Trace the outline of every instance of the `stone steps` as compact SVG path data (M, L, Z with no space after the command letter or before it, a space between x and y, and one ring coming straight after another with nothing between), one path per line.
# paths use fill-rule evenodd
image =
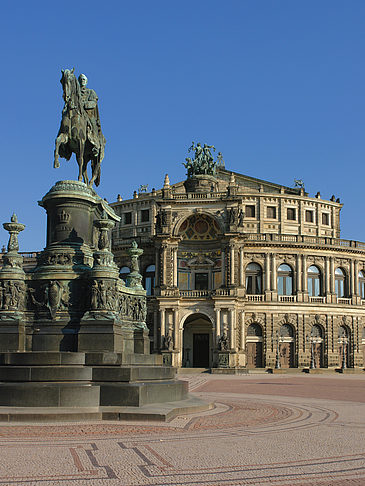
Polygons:
M46 382L73 381L96 382L102 381L113 382L129 382L173 379L176 373L175 369L171 367L145 366L77 366L9 366L0 366L0 382Z
M87 365L112 366L125 364L129 365L162 366L162 356L155 354L127 354L108 352L61 352L33 351L31 352L16 352L0 353L0 365L18 365L35 366L58 365L70 366L75 365Z
M168 421L181 414L203 412L213 408L215 404L205 402L198 398L189 395L182 400L173 401L157 404L159 405L151 404L139 407L129 406L116 407L110 406L70 408L72 407L59 407L56 409L52 407L4 407L0 406L0 423L16 422L21 423L38 423L99 421L105 420L108 421Z

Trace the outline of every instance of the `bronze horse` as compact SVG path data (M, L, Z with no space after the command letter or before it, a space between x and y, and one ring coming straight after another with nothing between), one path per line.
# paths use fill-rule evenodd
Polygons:
M60 81L63 88L63 97L65 104L62 113L61 125L55 142L54 161L54 168L60 167L59 156L69 161L73 152L74 153L79 167L78 181L83 181L90 187L94 182L97 187L100 182L100 167L104 154L104 148L105 140L101 132L97 134L93 133L93 129L86 111L83 105L79 83L74 74L74 68L71 70L62 70L62 77ZM92 174L91 180L89 182L87 171L87 164L91 160ZM95 140L99 146L95 146ZM93 139L93 144L89 139Z

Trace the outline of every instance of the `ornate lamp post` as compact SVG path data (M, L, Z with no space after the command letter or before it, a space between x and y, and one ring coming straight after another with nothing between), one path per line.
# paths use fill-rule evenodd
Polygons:
M19 249L19 245L18 238L19 233L25 229L25 225L18 222L18 219L15 213L11 216L11 222L3 223L4 229L9 232L9 239L7 247L7 252L3 258L3 271L10 271L14 273L24 274L22 267L23 257L18 253Z
M138 289L143 289L142 282L142 277L139 272L139 258L143 253L144 249L138 248L137 242L134 240L131 246L127 251L131 261L131 272L128 276L126 280L127 286Z

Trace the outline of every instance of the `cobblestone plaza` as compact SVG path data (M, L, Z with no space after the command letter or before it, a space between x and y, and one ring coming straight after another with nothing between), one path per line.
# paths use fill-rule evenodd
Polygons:
M365 445L363 436L365 424L365 378L360 375L307 375L303 374L269 375L250 375L225 377L207 374L179 375L189 381L191 391L201 397L215 402L214 410L194 415L182 415L165 424L149 422L141 423L121 422L15 425L4 424L0 428L0 484L21 486L38 485L51 486L108 485L112 486L219 485L266 485L361 486L365 484Z

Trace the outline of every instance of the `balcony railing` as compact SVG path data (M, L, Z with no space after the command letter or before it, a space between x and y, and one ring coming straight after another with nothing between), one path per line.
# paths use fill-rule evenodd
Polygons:
M207 297L211 295L211 291L209 290L180 290L179 295L180 293L180 297L185 297L202 298Z
M264 300L264 295L247 295L247 301L254 302L263 302Z
M222 197L227 195L227 193L225 192L216 192L212 193L197 193L177 194L172 194L172 199L176 200L197 199L219 199Z
M310 296L309 299L310 303L325 303L325 300L326 298L322 296Z
M365 243L353 240L346 240L337 238L327 237L323 237L300 235L271 234L259 234L254 233L242 235L245 240L254 242L255 241L260 242L264 241L269 242L280 242L289 243L306 244L318 246L318 245L338 247L356 248L361 250L365 250Z
M351 304L351 299L349 298L337 298L337 302L338 304L349 305Z
M296 296L294 295L279 295L279 302L285 302L287 303L296 302Z

